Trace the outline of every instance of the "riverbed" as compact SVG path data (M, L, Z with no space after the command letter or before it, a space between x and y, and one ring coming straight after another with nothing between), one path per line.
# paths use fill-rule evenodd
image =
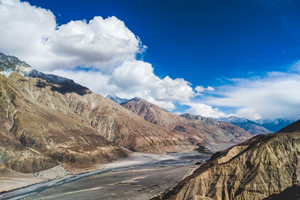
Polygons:
M189 175L199 166L194 163L201 161L203 162L210 158L211 154L194 152L186 152L182 153L154 154L135 153L124 159L108 164L101 166L102 169L91 172L44 182L1 194L0 199L73 199L147 199L156 194L174 186L185 177Z

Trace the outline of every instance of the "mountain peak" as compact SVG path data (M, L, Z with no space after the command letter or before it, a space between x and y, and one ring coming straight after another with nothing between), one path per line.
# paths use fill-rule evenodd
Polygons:
M125 98L121 98L115 95L109 95L109 94L105 97L115 102L116 103L120 104L124 103L128 101L129 100Z
M24 76L34 69L29 65L23 61L21 61L17 58L13 56L7 56L4 54L0 52L0 73L6 76L9 76L11 72L15 71Z
M16 72L21 75L25 77L38 78L40 78L46 81L46 83L51 83L60 85L60 87L53 86L53 89L63 93L72 91L82 95L88 93L89 89L78 84L73 81L73 80L55 75L51 74L46 74L42 72L40 72L34 69L24 61L21 61L17 58L13 56L8 56L2 53L0 53L0 74L4 75L8 78L12 72Z

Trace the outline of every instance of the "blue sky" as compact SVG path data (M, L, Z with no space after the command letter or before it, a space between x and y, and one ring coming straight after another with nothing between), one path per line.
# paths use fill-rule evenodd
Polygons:
M42 30L33 16L25 21L31 25L25 27L30 35L29 28L34 27L31 31L42 32L36 37L47 38L44 46L37 44L36 49L47 47L46 56L48 49L53 55L53 60L38 60L31 58L8 42L0 48L3 53L12 54L21 58L39 70L69 77L103 95L110 93L127 98L139 96L159 105L173 112L188 112L213 117L236 115L253 119L282 117L295 119L300 118L300 105L298 88L300 51L300 1L276 0L216 0L208 1L190 0L186 1L170 0L96 0L77 0L69 1L47 0L32 0L21 2L14 0L0 0L0 7L16 11L29 12L35 10L38 16L45 16L43 24L52 24ZM87 35L92 31L94 36L103 31L113 35L105 42L104 49L100 48L102 40L89 46L73 47L71 41L74 35L66 37L66 31L80 30L80 34ZM110 45L107 41L112 41L117 37L124 39L123 35L128 29L132 34L126 34L126 40L130 40L130 45L126 48L127 42L120 47L120 41L115 41ZM102 27L114 24L117 28L89 29L85 24L89 25L91 21L96 22ZM97 50L85 56L78 53L85 48ZM30 43L30 38L26 43L24 37L20 37L20 42L26 44ZM125 30L116 36L112 34L119 29ZM4 35L0 35L0 40L8 37L2 28ZM93 20L95 16L101 16L104 21L98 20ZM126 75L137 78L129 79L120 75ZM10 22L22 20L20 13L20 20L15 17ZM84 62L72 60L76 56ZM105 49L110 49L111 53L107 56ZM105 20L114 15L116 19ZM55 60L55 55L61 55L59 59ZM13 7L6 7L14 1ZM93 85L97 78L97 88ZM101 56L105 60L96 60ZM80 66L86 70L81 70L77 66ZM71 20L79 22L72 24ZM124 27L119 23L124 22ZM3 14L2 18L8 17Z

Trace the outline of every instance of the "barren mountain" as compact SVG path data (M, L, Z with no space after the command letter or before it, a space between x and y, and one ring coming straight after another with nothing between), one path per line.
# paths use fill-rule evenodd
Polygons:
M30 66L14 57L0 54L0 68L3 74L2 78L19 92L18 100L21 97L28 102L31 102L33 107L40 108L48 112L43 114L44 118L52 120L48 113L59 116L59 118L52 117L61 123L64 120L73 120L72 124L77 127L83 126L89 129L93 137L110 140L109 145L119 145L127 148L133 151L143 152L160 153L168 151L178 151L195 148L184 136L182 136L164 128L158 127L145 120L112 101L105 98L98 94L92 93L89 89L82 86L69 79L53 75L45 74L32 69ZM40 116L28 116L28 125L32 126L35 118L39 124ZM69 141L68 137L58 134L59 139ZM28 115L28 113L24 111L19 114ZM44 123L50 123L46 119ZM71 126L69 121L66 125ZM80 141L74 140L75 144ZM13 110L9 112L13 115ZM14 115L17 117L19 113ZM66 148L70 147L66 144ZM44 143L39 146L44 146ZM75 132L71 130L68 132ZM48 127L44 128L48 130Z
M204 119L199 121L199 116L193 119L192 116L187 114L182 117L164 110L161 108L142 99L138 98L133 99L121 104L123 106L132 112L137 114L146 120L154 124L170 129L188 137L190 141L194 144L203 145L205 146L217 143L244 141L253 135L243 129L229 123L221 122L207 118L201 117Z
M0 164L2 168L5 167L21 172L29 173L36 172L50 168L63 163L70 165L79 167L99 163L106 163L128 155L121 148L108 141L102 136L98 135L96 131L88 125L82 123L81 119L75 116L71 117L51 109L32 98L25 97L19 89L8 79L4 76L0 74ZM12 73L11 76L20 76L20 75ZM26 79L21 80L26 81Z
M171 191L165 195L163 199L189 199L195 197L207 197L218 200L222 200L230 199L241 200L262 199L274 194L282 192L287 188L299 183L300 179L300 134L299 130L300 121L298 121L282 130L283 131L289 131L256 136L245 142L221 152L214 154L209 161L198 168L193 174L182 181Z

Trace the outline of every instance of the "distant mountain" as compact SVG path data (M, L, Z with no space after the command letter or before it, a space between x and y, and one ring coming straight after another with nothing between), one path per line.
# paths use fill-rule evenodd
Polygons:
M224 130L224 131L228 131L234 133L237 138L233 141L239 142L243 142L244 141L244 137L242 137L246 132L245 133L244 129L229 122L219 121L212 119L213 118L204 117L200 115L192 115L187 113L185 114L181 114L180 116L189 120L198 121L200 121L208 123Z
M234 116L230 116L232 117L218 118L216 120L229 122L238 126L245 129L246 130L255 135L262 134L270 133L272 132L276 132L292 123L294 121L292 120L291 120L279 118L271 120L272 119L264 119L254 120L254 121L244 118Z
M273 131L271 132L276 132L285 127L289 125L295 121L293 120L278 118L273 120L267 119L263 119L255 120L256 123L262 126L267 129Z
M117 97L119 96L107 95L106 98L107 98L119 104L120 104L124 103L128 101L128 99Z
M221 143L236 142L240 142L252 137L253 135L243 129L240 128L229 123L225 123L219 122L209 118L205 120L200 120L186 117L186 118L178 116L178 115L168 112L161 108L147 101L140 98L135 98L121 104L124 107L148 121L152 123L169 129L188 138L189 141L196 145L208 146L212 144Z
M179 200L202 199L206 197L217 200L222 200L226 199L231 200L254 199L299 199L300 167L300 120L280 130L281 132L255 136L245 142L220 152L215 153L208 162L202 165L190 176L181 181L178 185L162 197L162 199ZM279 193L281 195L272 195Z
M269 133L273 132L260 125L254 121L249 120L249 119L237 117L235 116L230 116L232 117L224 118L218 118L215 120L222 121L223 121L231 123L244 129L254 135L256 135Z

